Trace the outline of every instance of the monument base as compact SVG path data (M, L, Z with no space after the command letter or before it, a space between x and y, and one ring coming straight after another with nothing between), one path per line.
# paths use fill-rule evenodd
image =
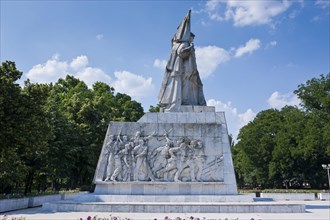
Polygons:
M106 212L149 213L305 213L305 205L301 204L286 204L278 202L253 202L254 194L238 195L226 195L222 196L214 195L156 195L98 195L94 193L93 194L82 196L74 200L67 200L43 204L43 209L48 211L59 212L75 211L76 212Z
M96 194L119 195L233 195L237 194L237 190L230 185L226 185L225 183L213 182L194 182L190 183L182 182L101 182L96 185L94 193Z

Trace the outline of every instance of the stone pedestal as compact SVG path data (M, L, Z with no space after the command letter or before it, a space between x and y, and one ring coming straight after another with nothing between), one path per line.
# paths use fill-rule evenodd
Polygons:
M104 144L95 175L94 181L96 185L95 193L102 194L122 194L135 195L139 194L144 195L162 195L166 194L181 195L230 195L237 194L236 183L231 154L224 112L215 112L213 107L200 106L196 107L187 105L185 110L190 110L190 112L150 113L145 114L138 122L110 122ZM109 164L109 156L107 147L109 142L110 135L117 135L126 136L132 141L137 131L144 137L153 134L155 135L147 140L148 153L147 159L152 171L153 162L150 156L156 149L166 145L165 134L174 144L181 138L185 138L191 142L198 139L203 145L203 152L204 150L203 163L195 163L199 159L192 154L191 158L186 159L186 168L182 170L180 177L180 182L175 181L174 177L175 169L168 173L168 179L161 177L153 181L146 178L134 182L132 174L127 182L118 177L117 182L106 181L107 171ZM191 178L192 166L202 166L194 168L194 172L201 177L197 181ZM153 175L157 177L156 171L153 171ZM161 166L166 168L166 163ZM131 167L132 172L135 169ZM174 148L179 146L171 146Z

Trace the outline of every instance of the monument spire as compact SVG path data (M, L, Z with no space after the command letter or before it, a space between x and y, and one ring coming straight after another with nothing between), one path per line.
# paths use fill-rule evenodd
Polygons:
M185 17L181 23L178 27L174 37L173 40L173 41L188 42L190 40L191 32L191 20L190 22L191 16L191 10L189 10L187 15Z

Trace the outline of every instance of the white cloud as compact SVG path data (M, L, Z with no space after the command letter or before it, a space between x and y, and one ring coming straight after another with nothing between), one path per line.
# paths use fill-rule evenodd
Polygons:
M248 123L253 120L256 115L256 113L251 109L247 109L245 112L239 113L236 107L232 106L231 102L224 103L218 100L212 99L211 99L207 101L207 105L210 106L215 106L217 112L218 111L224 111L226 116L227 125L228 127L229 133L233 135L234 139L236 139L239 132L240 127L241 128Z
M111 83L111 77L103 72L102 70L98 68L87 67L74 74L75 76L76 77L85 82L88 86L88 87L92 87L93 84L98 81L103 82L109 84Z
M251 39L243 46L239 47L236 51L235 57L240 57L247 53L251 53L250 54L254 51L260 48L260 40L258 39Z
M78 70L84 68L88 65L88 60L87 56L82 55L80 56L79 56L73 59L71 63L70 62L70 67L74 70Z
M328 0L316 0L315 4L323 9L329 9L330 7L330 1Z
M234 25L236 26L259 25L268 24L272 23L273 18L287 10L291 5L289 1L285 0L281 2L279 1L243 1L229 0L227 3L226 19L231 19L234 21Z
M274 40L275 41L272 41L266 44L265 49L268 49L274 47L278 44L278 42Z
M97 40L102 40L104 37L104 35L102 34L97 34L96 37Z
M277 41L271 41L270 44L272 46L276 46L277 45Z
M196 59L197 65L200 75L201 78L206 78L212 74L218 66L220 64L226 62L230 59L230 56L228 52L222 48L221 48L214 46L207 46L205 47L196 47Z
M225 19L218 14L218 9L220 6L221 1L217 0L209 0L208 2L207 0L205 7L206 7L205 11L207 12L209 17L211 20L220 21L224 20Z
M154 67L159 68L163 70L165 70L167 63L167 61L165 60L156 59L153 64Z
M65 77L68 73L68 63L64 61L59 61L59 54L54 54L51 59L46 61L46 63L40 64L38 64L32 67L27 73L27 77L33 82L37 82L44 83L53 82L57 81L60 77Z
M273 108L281 109L283 107L287 105L296 106L298 106L299 105L301 101L299 99L296 95L290 93L286 94L281 94L277 91L276 91L272 93L272 95L268 98L267 102L270 107Z
M59 61L59 54L55 53L51 59L42 64L38 64L34 66L28 71L27 76L32 82L47 83L52 82L56 82L60 78L64 78L68 74L72 75L82 80L90 87L91 87L93 83L97 81L101 81L109 84L111 80L110 76L103 72L101 69L88 66L88 58L84 55L78 56L70 62L66 61Z
M259 25L272 24L274 18L287 10L291 6L291 2L287 0L279 1L270 1L254 0L244 1L230 0L226 1L212 0L207 2L205 6L205 10L208 14L210 19L218 21L227 20L233 20L235 26L241 27L251 25ZM223 16L221 17L218 11L222 4L226 4L226 8Z
M125 93L137 99L141 97L146 97L154 95L154 86L152 83L152 77L146 78L142 76L126 71L116 71L114 74L116 78L116 80L112 85L115 89L118 92Z

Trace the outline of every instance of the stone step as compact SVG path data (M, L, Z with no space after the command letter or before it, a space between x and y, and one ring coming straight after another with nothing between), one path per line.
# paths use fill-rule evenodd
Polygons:
M301 204L286 204L275 202L268 202L264 203L260 202L257 203L253 202L234 203L226 202L227 203L219 202L205 202L201 203L191 202L173 202L169 203L163 202L84 202L80 203L72 200L73 201L62 201L50 203L43 203L43 209L48 211L61 212L73 211L76 212L86 212L90 211L97 212L121 212L154 213L305 213L305 205Z
M84 195L76 199L77 202L193 202L197 203L200 202L202 203L207 202L253 202L255 194L228 195L110 195L96 194L92 194Z

